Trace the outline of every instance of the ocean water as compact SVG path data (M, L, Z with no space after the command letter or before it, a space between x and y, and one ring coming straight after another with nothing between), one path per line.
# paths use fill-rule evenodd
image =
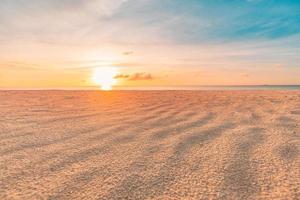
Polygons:
M157 87L127 87L121 86L123 87L117 86L113 87L113 90L296 90L294 91L300 90L300 85L234 85L220 86L214 85L212 86L179 86ZM0 88L0 92L2 90L100 90L100 87L81 87L77 88Z
M234 86L183 86L163 87L142 87L144 88L138 87L127 87L113 88L116 90L300 90L300 85L236 85Z
M252 86L200 86L196 87L196 89L203 90L300 90L300 85L254 85ZM192 86L191 88L193 88Z

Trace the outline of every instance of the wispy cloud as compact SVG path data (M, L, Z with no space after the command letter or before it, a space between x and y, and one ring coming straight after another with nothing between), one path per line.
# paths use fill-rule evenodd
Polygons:
M286 71L285 76L286 81L295 80L300 74L299 66L300 60L300 28L299 1L244 0L236 1L220 0L216 1L176 0L169 1L153 0L95 0L91 1L81 0L72 1L68 0L2 0L0 6L0 69L33 70L48 68L56 71L70 74L75 73L79 76L89 77L94 68L112 66L120 68L123 74L118 78L126 80L155 80L148 83L152 83L158 80L151 75L164 70L171 70L173 74L168 74L168 81L173 82L179 78L189 77L197 69L219 73L220 77L228 71L238 71L238 78L241 73L248 73L253 80L257 77L252 75L265 70L264 80L270 81L275 79L270 76L266 76L276 64L281 63ZM3 64L7 60L19 60L18 64L7 63ZM132 70L151 73L140 73L132 74ZM200 83L203 79L186 80ZM35 62L38 66L23 64ZM68 62L75 59L77 62Z
M298 13L300 3L296 1L267 1L255 0L233 1L193 1L183 2L179 0L161 2L160 0L96 0L92 1L80 0L75 1L61 0L44 1L26 0L3 0L0 5L1 39L14 37L29 40L65 43L79 43L96 42L125 43L157 42L170 41L183 44L184 43L222 42L226 41L265 38L269 39L285 37L300 33L300 17Z
M124 54L122 55L129 55L133 54L133 51L127 51L122 53Z
M0 63L0 67L1 69L16 70L40 70L42 69L41 66L40 66L36 64L32 64L20 62L2 62L4 63Z
M155 78L150 74L148 73L135 73L133 74L119 74L114 77L116 79L125 79L131 81L136 81L147 80L151 80Z

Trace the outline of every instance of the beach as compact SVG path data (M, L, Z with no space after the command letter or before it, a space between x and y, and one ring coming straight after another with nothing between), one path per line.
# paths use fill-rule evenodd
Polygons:
M254 91L57 91L48 91L0 91L0 199L212 199L299 199L300 195L300 91L274 91L270 90Z

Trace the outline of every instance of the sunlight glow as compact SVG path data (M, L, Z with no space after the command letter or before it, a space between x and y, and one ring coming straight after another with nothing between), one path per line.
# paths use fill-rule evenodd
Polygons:
M116 79L114 78L117 74L118 73L118 69L114 67L99 67L98 69L97 67L93 73L93 77L92 78L93 82L94 82L100 86L102 90L111 90L114 84L116 84Z

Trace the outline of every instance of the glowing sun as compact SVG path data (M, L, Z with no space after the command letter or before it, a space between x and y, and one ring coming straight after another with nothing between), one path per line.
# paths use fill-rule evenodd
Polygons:
M116 79L114 78L117 74L118 72L117 68L113 67L99 67L98 69L97 67L93 73L93 77L92 78L94 82L100 86L102 90L111 90L113 85L116 83Z

